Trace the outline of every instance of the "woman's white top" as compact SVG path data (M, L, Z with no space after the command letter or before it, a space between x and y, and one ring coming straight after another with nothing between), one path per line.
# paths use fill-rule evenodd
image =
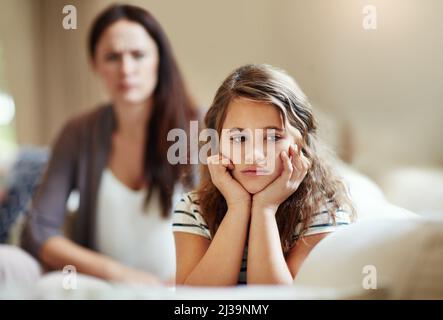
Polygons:
M162 218L161 213L161 207L158 190L155 188L146 209L144 209L144 201L147 193L146 189L135 191L129 188L117 179L107 167L103 172L98 192L96 230L96 243L98 251L127 265L150 273L164 280L174 278L176 265L175 256L175 247L173 235L171 218ZM177 197L173 198L173 205L181 194L176 192Z

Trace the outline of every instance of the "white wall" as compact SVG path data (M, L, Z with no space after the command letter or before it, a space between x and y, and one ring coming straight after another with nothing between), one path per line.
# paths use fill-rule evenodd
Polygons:
M237 66L250 62L265 62L285 68L294 76L311 99L317 109L337 123L331 127L342 130L330 133L322 129L325 138L335 144L345 136L348 157L357 168L377 179L393 166L405 164L430 165L443 165L442 130L443 70L443 22L441 18L443 0L279 0L171 1L128 1L143 5L155 15L167 31L190 88L200 105L208 106L217 87L228 73ZM8 78L19 108L18 131L21 142L34 142L34 136L41 135L40 143L48 143L68 116L93 107L104 98L99 86L88 67L86 52L86 36L93 16L112 1L68 1L78 8L79 30L68 31L61 28L63 1L45 0L41 2L2 0L0 14L10 18L8 25L3 20L0 35L5 36L8 53ZM378 30L366 31L362 29L363 7L368 4L376 5ZM43 80L42 94L39 98L37 87ZM35 20L40 21L40 27L34 28ZM19 33L21 38L20 43L15 40ZM12 13L4 13L4 6ZM22 54L22 61L14 59ZM40 121L40 128L32 124ZM43 42L36 43L35 37Z
M13 96L17 109L16 111L17 119L15 123L19 138L26 143L38 143L42 141L41 123L37 120L41 117L40 90L39 76L41 75L39 53L40 44L38 40L38 35L40 34L38 14L39 10L37 3L27 0L8 1L0 0L0 46L3 59L2 65L4 72L0 76L0 90L4 90Z

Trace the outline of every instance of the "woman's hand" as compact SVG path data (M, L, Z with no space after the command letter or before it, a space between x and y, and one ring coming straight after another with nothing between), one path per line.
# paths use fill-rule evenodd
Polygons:
M300 146L294 145L297 147L289 146L289 155L284 151L280 153L280 158L282 162L283 168L281 175L277 178L269 185L264 189L253 196L253 207L270 210L275 214L280 204L285 201L288 197L296 191L305 177L310 166L310 162L301 151Z
M107 266L108 268L109 276L107 280L114 282L131 284L148 285L162 285L163 283L155 276L149 273L127 266L116 261L110 261Z
M234 179L229 171L233 171L234 166L230 160L226 157L220 154L212 156L207 158L208 167L211 177L213 183L223 195L226 201L229 208L237 206L246 206L250 207L251 201L251 197L249 193L243 188L239 182Z

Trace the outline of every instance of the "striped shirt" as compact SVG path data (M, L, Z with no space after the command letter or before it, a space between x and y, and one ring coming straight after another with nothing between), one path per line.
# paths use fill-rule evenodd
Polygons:
M176 205L172 218L173 226L173 232L184 232L199 235L209 240L212 239L209 228L200 211L197 195L195 192L190 192L185 194ZM351 223L351 218L349 213L340 209L335 211L335 224L325 205L322 210L314 215L304 236L306 236L334 231L339 227L343 225L347 225ZM245 246L241 267L239 275L238 284L246 284L247 250L249 249ZM300 223L295 228L293 238L295 242L298 238L302 227Z

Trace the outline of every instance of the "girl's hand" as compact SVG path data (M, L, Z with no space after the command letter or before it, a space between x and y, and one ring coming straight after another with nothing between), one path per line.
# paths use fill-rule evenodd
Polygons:
M294 145L297 147L289 146L289 155L285 151L281 152L280 156L283 166L282 174L263 190L253 196L253 207L269 209L275 214L277 212L278 206L288 198L292 194L296 191L306 175L308 170L310 167L310 162L301 151L300 146Z
M211 177L213 183L223 195L227 203L228 207L239 206L250 206L251 202L251 197L249 193L241 186L239 182L234 179L229 171L233 170L234 166L230 160L226 157L220 154L212 156L207 158L208 167Z

